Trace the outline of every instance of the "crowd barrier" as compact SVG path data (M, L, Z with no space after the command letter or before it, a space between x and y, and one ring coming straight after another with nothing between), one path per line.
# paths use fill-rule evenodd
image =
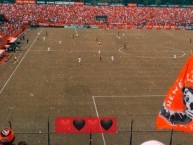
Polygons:
M99 27L98 26L86 25L64 25L64 28L87 28L98 29Z
M101 28L114 29L142 29L153 30L151 29L158 30L182 30L184 29L189 30L193 29L191 27L187 27L181 26L182 27L175 26L165 25L167 26L159 25L153 25L139 26L135 26L124 24L112 24L108 25L100 24L101 25L96 25L97 28Z
M177 30L188 29L192 29L192 27L177 26L165 25L167 26L159 25L154 25L138 26L134 26L126 24L108 24L102 23L104 24L88 25L76 25L66 24L68 25L64 24L55 24L39 23L38 26L47 27L54 27L71 28L90 28L99 29L97 28L102 29L146 29L150 30L154 29L159 30Z

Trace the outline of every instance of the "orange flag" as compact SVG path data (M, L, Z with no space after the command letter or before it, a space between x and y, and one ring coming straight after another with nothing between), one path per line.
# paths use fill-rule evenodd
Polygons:
M160 129L173 129L186 132L193 133L193 55L191 55L188 59L184 66L182 68L176 80L167 93L162 107L161 108L158 116L157 117L156 123L156 127Z

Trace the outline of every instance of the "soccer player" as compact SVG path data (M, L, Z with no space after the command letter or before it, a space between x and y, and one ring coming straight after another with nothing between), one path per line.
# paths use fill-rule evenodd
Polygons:
M99 40L98 45L101 46L101 42Z
M114 56L111 56L111 61L113 64L114 60Z
M17 60L17 57L16 56L14 58L16 64Z
M49 46L48 48L48 52L52 51L51 50Z
M98 40L98 35L96 38L96 43Z
M103 55L99 54L99 61L102 62L102 56Z
M78 62L80 65L81 61L81 57L78 57Z
M124 49L126 49L126 43L124 41Z

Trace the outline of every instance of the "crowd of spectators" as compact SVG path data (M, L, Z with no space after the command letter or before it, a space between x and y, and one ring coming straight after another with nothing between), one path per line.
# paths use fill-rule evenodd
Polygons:
M0 22L0 37L7 35L20 28L23 24L27 22L31 24L31 25L43 23L44 24L68 25L73 24L80 25L85 24L96 25L95 16L99 16L104 15L108 17L107 24L116 24L120 23L127 24L133 26L139 26L156 25L187 26L193 23L193 8L174 8L152 7L137 7L115 6L97 6L75 5L66 5L44 4L0 4L0 13L4 15L8 20L8 22Z
M20 29L22 25L21 22L11 23L13 22L0 22L0 39L4 37L4 36L8 36L13 33Z

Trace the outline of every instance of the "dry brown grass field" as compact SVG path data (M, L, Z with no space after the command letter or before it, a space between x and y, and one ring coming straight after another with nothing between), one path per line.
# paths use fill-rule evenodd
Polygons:
M133 132L132 145L139 145L145 141L153 139L169 144L171 130L159 130L155 128L156 118L160 108L163 103L165 95L175 80L181 68L191 53L193 47L193 43L190 43L190 38L193 38L193 32L184 30L179 31L169 30L118 30L88 29L41 28L33 28L24 37L29 39L29 43L24 43L8 62L0 64L0 129L8 126L10 120L16 137L15 144L20 140L24 140L30 145L48 145L48 117L50 122L50 145L89 145L89 134L55 134L54 119L59 116L68 117L90 117L88 116L103 117L112 116L117 118L117 134L92 134L92 145L129 145L131 122L134 119L133 128ZM182 145L191 145L193 141L192 134L174 131L173 140L173 145L179 143ZM103 61L99 61L99 49L101 52ZM14 61L14 55L18 58L17 62ZM82 63L77 63L80 56ZM101 42L101 46L99 46L97 40ZM114 56L114 61L111 60L111 56ZM51 52L47 51L50 46ZM48 36L45 35L47 30ZM45 42L42 38L45 37Z

